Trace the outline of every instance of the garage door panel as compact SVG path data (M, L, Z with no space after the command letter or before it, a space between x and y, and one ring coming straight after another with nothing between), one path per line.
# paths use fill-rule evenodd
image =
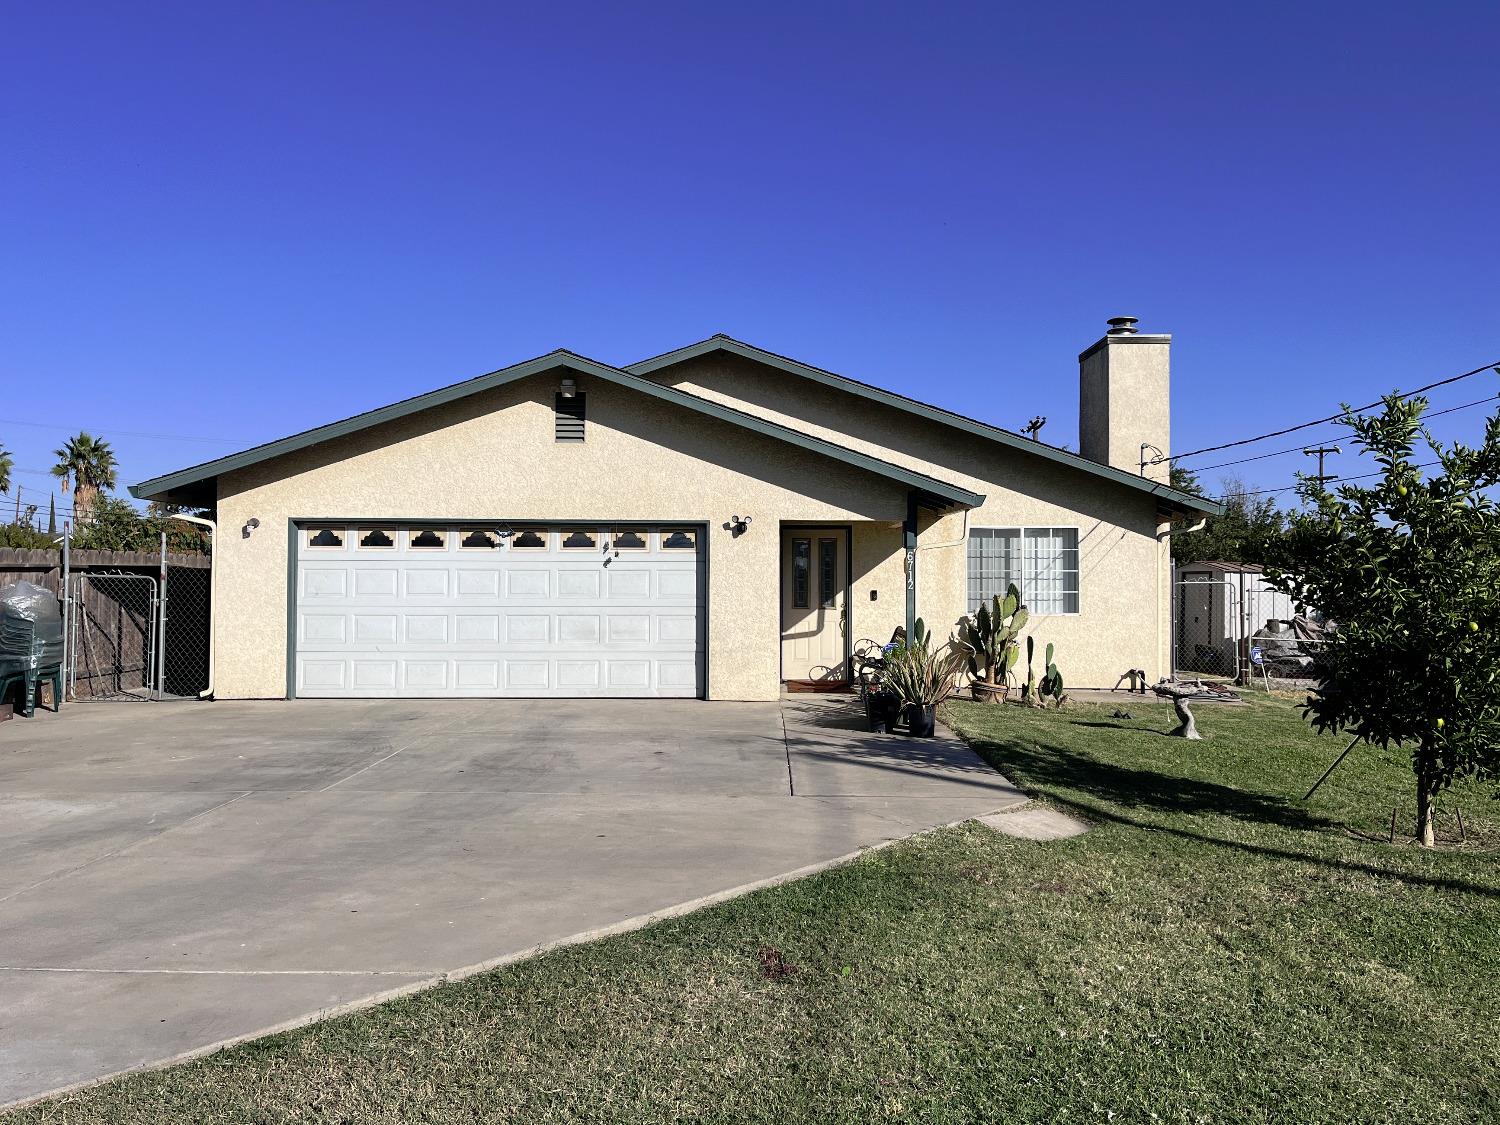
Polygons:
M551 637L551 619L549 615L541 614L506 614L506 642L513 644L546 644Z
M300 589L301 600L305 602L328 599L342 599L348 597L349 579L349 571L344 567L313 566L302 571Z
M395 567L383 568L361 568L353 571L353 596L357 598L384 597L393 597L397 595L399 572Z
M388 523L389 546L358 546L369 535L348 528L342 547L311 547L299 552L296 691L308 696L467 696L696 695L699 691L700 592L696 550L659 550L664 535L652 529L633 530L618 555L604 549L612 530L538 529L525 540L545 543L543 548L513 550L504 532L436 528L423 541L444 543L444 547L412 547L419 531ZM567 536L594 541L594 549L561 550ZM459 548L461 541L497 543L495 548Z

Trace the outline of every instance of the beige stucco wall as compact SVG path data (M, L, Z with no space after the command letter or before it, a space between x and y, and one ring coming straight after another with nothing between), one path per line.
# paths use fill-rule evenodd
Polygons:
M1065 681L1076 686L1112 686L1126 668L1144 668L1153 679L1169 673L1169 546L1158 535L1157 503L1153 497L1075 470L728 353L713 353L655 373L654 378L986 494L986 501L967 515L968 526L1069 526L1078 528L1080 553L1080 612L1075 615L1033 615L1031 630L1040 647L1053 642ZM918 611L932 630L946 634L967 610L967 531L962 511L924 518L919 536L917 577ZM851 601L853 635L883 640L904 617L902 560L897 552L876 569L884 583L873 606L859 577L862 535L855 531L856 576ZM879 528L864 533L866 557L879 555L869 540L881 537ZM986 414L985 404L976 404L970 413ZM898 549L900 532L889 531Z
M217 607L217 693L220 698L280 697L286 695L288 520L325 518L707 522L709 530L708 694L719 699L772 699L779 693L779 522L861 522L855 546L868 580L880 587L879 613L903 612L899 532L891 528L905 513L905 488L861 469L596 379L579 378L588 396L588 434L584 444L558 444L553 436L555 375L542 375L227 475L220 480ZM723 526L733 513L754 517L749 533L734 539ZM253 517L261 524L247 539L239 530Z
M1108 335L1080 355L1080 453L1093 460L1133 473L1142 472L1142 442L1164 452L1170 451L1170 336L1164 335ZM1146 477L1164 483L1169 479L1170 463L1165 460L1143 466Z

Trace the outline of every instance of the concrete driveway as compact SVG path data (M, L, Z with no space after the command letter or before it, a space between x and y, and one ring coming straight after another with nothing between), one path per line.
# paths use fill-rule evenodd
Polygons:
M858 732L849 703L804 695L778 705L661 701L329 701L84 705L0 725L0 1105L252 1033L839 857L863 847L1018 803L1019 793L951 736L924 743Z

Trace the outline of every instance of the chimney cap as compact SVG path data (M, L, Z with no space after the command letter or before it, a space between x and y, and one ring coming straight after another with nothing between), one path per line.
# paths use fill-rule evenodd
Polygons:
M1138 318L1127 316L1110 317L1107 322L1109 326L1107 334L1112 336L1136 334L1138 330L1135 326L1138 322Z

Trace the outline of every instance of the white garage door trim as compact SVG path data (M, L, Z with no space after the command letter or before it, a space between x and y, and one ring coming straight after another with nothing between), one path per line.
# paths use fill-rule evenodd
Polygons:
M701 523L507 523L499 521L293 520L289 541L288 697L702 697L705 688L707 528Z

